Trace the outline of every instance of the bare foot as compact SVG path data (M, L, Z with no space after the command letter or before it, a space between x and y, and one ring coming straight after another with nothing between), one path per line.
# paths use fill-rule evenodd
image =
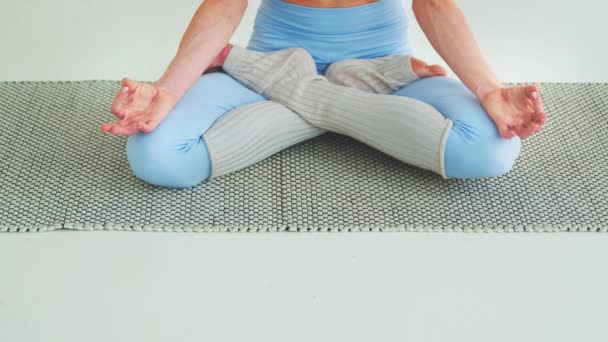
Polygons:
M224 66L223 65L233 46L232 44L227 44L220 52L210 64L207 69L207 70L212 69L216 69L222 66Z
M540 131L547 118L547 113L544 112L543 103L536 85L529 85L507 88L499 88L487 94L483 97L482 104L495 123L499 131L500 136L504 138L511 138L518 135L521 139L525 139L533 134Z
M448 74L446 69L439 65L429 65L425 62L419 59L412 57L411 59L412 69L420 78L436 76L447 76Z

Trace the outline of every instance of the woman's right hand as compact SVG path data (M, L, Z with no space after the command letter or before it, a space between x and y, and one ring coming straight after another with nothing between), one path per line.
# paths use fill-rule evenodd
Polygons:
M178 101L177 96L164 88L144 83L138 82L126 78L121 81L121 88L116 95L110 111L121 120L114 122L101 124L101 131L116 134L134 135L140 131L147 133L151 132L157 127L173 108Z

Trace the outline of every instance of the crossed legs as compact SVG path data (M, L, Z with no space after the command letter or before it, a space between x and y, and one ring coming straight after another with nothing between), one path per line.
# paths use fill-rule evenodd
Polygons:
M130 164L135 175L152 184L171 187L191 187L207 179L233 172L253 164L289 146L322 134L328 129L343 134L348 134L404 161L433 171L446 177L471 178L499 176L510 170L519 152L519 139L500 139L493 124L481 106L460 82L443 77L418 78L412 71L409 57L392 55L372 60L346 60L335 63L327 70L325 81L309 68L303 76L292 70L273 74L280 79L274 84L284 84L290 78L292 83L300 83L301 79L311 79L322 87L312 89L327 96L329 81L350 88L347 92L355 101L339 94L319 102L326 107L346 106L348 115L336 108L328 118L324 110L301 116L302 107L318 106L318 99L290 105L289 98L293 93L279 89L272 94L257 91L278 101L269 101L222 72L204 75L153 133L130 136L127 149ZM370 102L364 100L362 117L354 115L353 104L360 100L363 92L375 98ZM266 56L253 64L245 60L243 68L252 70L273 59ZM406 134L416 127L423 127L431 122L433 129ZM380 95L380 101L371 93L401 95L401 100L395 100L397 96ZM305 90L299 97L305 100L308 87L299 87ZM369 125L377 130L368 130ZM282 91L285 98L280 100Z

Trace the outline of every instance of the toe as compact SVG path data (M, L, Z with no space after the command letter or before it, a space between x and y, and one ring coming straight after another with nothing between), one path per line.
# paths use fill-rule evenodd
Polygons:
M412 69L416 75L420 76L418 77L423 77L427 68L427 66L425 62L417 58L413 57L412 57L410 62L411 64Z
M440 65L434 65L430 67L432 74L433 74L437 76L447 76L448 74L447 70Z

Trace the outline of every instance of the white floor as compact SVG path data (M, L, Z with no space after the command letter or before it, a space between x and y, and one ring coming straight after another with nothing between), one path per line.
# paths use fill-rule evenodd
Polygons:
M608 306L608 278L604 261L608 259L608 234L441 234L437 233L207 234L101 232L61 232L33 234L0 234L0 341L443 341L608 341L605 317ZM199 1L163 1L3 0L0 4L0 80L118 79L126 75L141 80L156 79L174 52L180 36ZM566 1L522 0L499 1L463 0L458 2L466 13L484 51L503 81L608 82L606 23L602 22L608 6L601 0ZM418 44L417 54L432 61L438 60L413 22L412 39ZM258 1L250 1L251 8L233 41L245 44Z
M608 304L606 267L608 234L421 234L366 233L286 234L206 234L99 232L54 232L37 234L3 234L0 238L0 341L370 341L606 341L608 331L605 322Z

